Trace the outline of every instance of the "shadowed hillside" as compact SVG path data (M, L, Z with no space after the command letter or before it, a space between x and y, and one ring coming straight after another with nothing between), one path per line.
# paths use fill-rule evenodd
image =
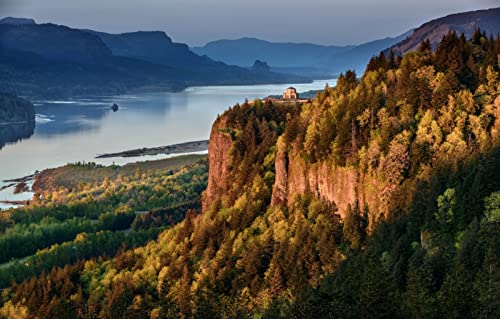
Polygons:
M495 38L500 32L500 8L494 8L496 9L481 10L469 12L454 14L428 22L418 28L407 38L391 48L397 54L405 53L417 50L421 42L428 39L434 49L446 34L453 31L459 34L464 33L467 38L471 38L475 31L479 28L484 31L488 37L491 33Z
M50 97L118 94L133 90L164 91L177 91L193 85L254 84L296 82L309 82L306 77L231 66L196 55L184 44L174 43L164 32L138 32L115 35L87 30L80 30L53 24L37 24L32 20L27 19L5 18L0 21L0 84L4 91L25 96Z

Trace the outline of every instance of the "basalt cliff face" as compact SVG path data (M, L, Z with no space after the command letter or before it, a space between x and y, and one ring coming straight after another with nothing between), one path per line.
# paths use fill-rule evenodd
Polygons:
M391 149L394 153L399 150L398 156L384 156L378 165L369 168L357 166L338 166L331 160L325 160L311 164L307 162L298 150L289 148L283 143L278 143L278 149L275 164L276 173L271 204L290 206L294 204L297 195L311 195L337 207L337 212L343 219L349 206L353 207L357 206L361 211L372 212L368 216L370 222L375 222L380 215L387 215L393 207L393 202L400 192L402 177L406 171L409 164L408 157L408 150L396 143Z
M276 176L273 188L272 205L291 205L297 195L311 194L329 203L333 203L337 206L339 214L344 217L348 205L355 205L356 201L361 203L365 203L364 199L365 195L364 189L360 189L360 184L359 180L363 178L355 169L339 167L328 163L317 163L309 166L298 153L287 153L282 145L278 150L275 164Z
M227 117L222 116L217 119L213 125L211 133L208 151L209 165L210 168L207 188L203 195L202 205L203 211L207 210L213 203L217 199L222 197L229 190L228 176L230 173L229 165L230 155L230 151L232 144L232 140L230 135L221 131L222 130L227 127L228 121Z
M335 204L338 213L343 219L349 206L353 207L358 206L361 211L378 212L368 215L370 222L374 222L379 215L388 212L392 197L396 194L399 183L391 183L383 171L388 169L383 163L370 171L364 171L358 168L350 166L338 166L329 160L313 163L307 162L300 151L288 145L280 138L272 148L271 153L273 153L274 180L272 188L271 206L282 206L290 208L299 196L311 195L329 204ZM229 132L233 127L228 115L224 113L213 125L211 133L208 151L209 165L209 173L208 186L203 195L203 210L207 211L215 202L225 207L230 207L234 203L229 201L229 192L234 192L231 177L233 173L232 160L232 151L235 146L232 136ZM403 171L408 163L404 163L396 169ZM388 158L385 162L392 160Z

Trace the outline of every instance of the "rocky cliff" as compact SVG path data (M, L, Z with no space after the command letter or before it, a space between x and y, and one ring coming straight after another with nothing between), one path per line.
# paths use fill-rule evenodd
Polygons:
M335 206L339 215L344 218L349 207L353 209L357 207L361 213L366 213L371 225L383 216L387 216L397 207L404 207L409 199L400 197L406 187L413 185L414 180L404 180L410 166L408 132L404 131L397 135L384 154L380 153L378 144L374 143L360 152L359 160L356 164L350 163L343 165L336 164L331 156L315 161L307 160L301 141L285 142L287 133L283 133L278 137L271 138L266 145L255 143L241 136L246 134L252 137L256 134L247 132L255 125L249 114L263 107L248 105L237 110L230 110L218 118L212 128L209 145L209 173L208 186L203 196L203 211L207 210L216 202L215 210L232 206L238 197L245 192L245 187L252 187L255 167L263 167L259 174L266 180L272 179L269 185L271 194L269 202L270 206L280 206L291 209L298 199L310 196L319 199L326 204ZM310 107L308 103L304 107L275 104L268 109L282 107L281 112L296 111ZM290 129L292 115L277 117L276 122ZM265 159L259 163L255 154Z
M391 182L388 177L382 174L383 165L376 169L368 172L352 166L339 166L328 160L311 164L304 160L300 153L294 150L289 151L284 143L278 143L278 150L275 163L275 179L272 196L272 205L283 205L290 206L294 204L296 196L310 194L330 204L335 204L338 210L337 212L343 219L349 206L353 207L358 206L361 211L369 211L373 213L368 216L372 222L381 214L386 214L390 207L392 199L397 193L397 182ZM402 169L398 166L397 170Z
M329 203L334 203L337 207L339 213L343 218L348 205L354 205L357 200L363 203L364 194L359 188L359 175L355 169L338 167L324 163L320 163L309 165L301 158L299 154L287 153L283 144L281 144L277 153L275 165L276 175L273 188L272 205L285 205L292 204L295 196L298 195L311 194Z
M300 152L291 148L280 137L274 147L276 151L274 159L274 183L272 187L272 193L271 206L277 206L281 205L289 207L293 205L298 195L312 195L327 203L336 205L338 214L343 218L349 205L353 207L357 204L360 209L383 213L387 208L388 200L384 200L381 194L391 188L387 181L372 176L377 174L359 172L358 168L337 166L330 161L325 161L312 164L303 159ZM232 126L229 119L230 115L224 113L214 124L210 135L209 150L209 173L208 186L203 196L203 210L205 211L218 200L222 202L227 201L228 193L231 189L232 159L232 150L234 143L230 133ZM233 203L226 203L225 207L229 206Z
M221 198L229 190L228 176L230 172L229 168L230 152L232 141L231 137L228 133L224 133L224 129L227 128L228 119L225 115L217 119L213 125L210 136L210 140L208 149L209 167L209 176L207 188L203 195L202 207L204 212L210 207L217 198Z

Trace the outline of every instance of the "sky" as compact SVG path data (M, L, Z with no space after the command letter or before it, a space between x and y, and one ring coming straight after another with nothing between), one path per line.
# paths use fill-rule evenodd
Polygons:
M85 28L114 33L142 30L159 30L164 31L177 42L183 42L193 46L219 39L233 39L243 37L255 37L271 41L288 42L305 42L336 45L357 44L390 36L397 36L432 19L453 13L486 8L500 7L500 0L287 0L119 0L0 0L0 17L12 16L33 18L39 23L49 22L66 25L77 28Z

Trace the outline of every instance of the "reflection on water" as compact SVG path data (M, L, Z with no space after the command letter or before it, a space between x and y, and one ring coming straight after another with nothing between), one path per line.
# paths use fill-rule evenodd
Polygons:
M25 123L7 124L0 125L0 150L8 143L13 143L29 137L33 135L35 126L35 122L29 122Z
M35 171L79 161L92 161L103 164L122 163L126 161L148 160L148 157L121 159L94 159L97 154L117 152L144 147L153 147L189 141L208 139L211 126L216 117L231 106L246 99L262 98L274 94L281 94L290 84L278 85L232 86L194 87L178 93L146 93L109 97L92 97L63 101L34 101L37 116L34 131L32 127L17 128L25 135L15 135L24 139L12 144L16 139L3 139L10 134L0 126L0 135L3 143L7 143L0 152L0 180L15 178L31 174ZM335 85L335 80L322 80L311 83L294 85L299 92L322 89L327 82L331 85ZM119 104L119 109L116 113L110 109L113 103ZM0 192L0 200L5 199L5 192Z
M102 124L102 120L107 116L113 116L116 118L122 117L117 114L110 114L111 106L115 103L119 105L119 112L140 113L144 115L150 114L152 118L163 116L171 106L169 93L151 93L138 96L127 95L114 97L100 97L80 99L76 99L68 101L36 101L35 105L39 124L45 124L50 123L50 125L38 125L36 129L37 134L50 136L51 135L58 135L76 132L93 131L98 130ZM184 103L178 103L180 107Z

